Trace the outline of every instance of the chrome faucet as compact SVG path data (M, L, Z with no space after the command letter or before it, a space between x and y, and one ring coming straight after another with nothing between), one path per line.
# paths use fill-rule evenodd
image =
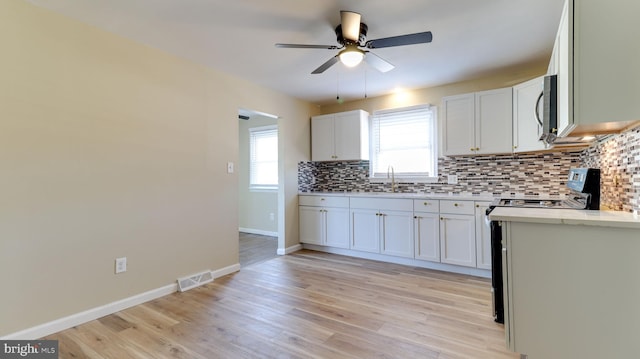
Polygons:
M391 174L391 188L392 192L396 193L396 186L395 179L394 170L393 166L389 165L388 167L387 176L388 180L390 178L389 174Z

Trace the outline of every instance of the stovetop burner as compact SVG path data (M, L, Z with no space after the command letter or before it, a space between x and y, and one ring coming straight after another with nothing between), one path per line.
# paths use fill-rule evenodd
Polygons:
M559 199L500 199L496 205L504 207L512 207L535 208L571 208L563 200Z
M495 199L487 213L488 214L492 208L499 207L539 208L572 209L581 209L598 210L600 206L600 170L591 168L575 168L569 170L569 175L566 186L570 191L570 195L566 199L530 198L501 198Z

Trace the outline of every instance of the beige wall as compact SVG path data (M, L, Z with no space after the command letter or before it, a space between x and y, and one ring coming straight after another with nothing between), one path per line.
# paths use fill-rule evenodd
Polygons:
M277 223L278 203L277 191L257 191L249 189L250 171L249 173L250 159L250 152L249 129L257 127L272 125L277 125L277 119L264 116L251 116L250 120L239 120L239 155L238 166L239 188L239 227L253 233L268 234L264 232L277 233L278 229ZM274 218L272 221L270 215L273 212Z
M339 103L324 105L320 109L322 114L326 114L361 109L371 113L377 110L387 109L424 104L429 104L434 105L440 108L442 97L453 95L513 86L514 85L528 80L546 73L548 64L548 60L540 63L528 64L511 68L504 68L494 73L490 76L468 81L421 89L408 90L385 96L371 98L339 104Z
M280 243L284 248L297 244L297 161L309 159L309 115L318 111L306 103L211 70L33 6L21 0L0 1L0 149L0 273L4 274L0 302L0 336L173 283L177 277L207 269L217 270L238 264L238 174L226 174L226 163L238 159L238 108L248 108L280 115L281 149L285 155L280 167L284 185L277 199L282 203ZM124 256L128 257L128 272L114 276L114 258Z

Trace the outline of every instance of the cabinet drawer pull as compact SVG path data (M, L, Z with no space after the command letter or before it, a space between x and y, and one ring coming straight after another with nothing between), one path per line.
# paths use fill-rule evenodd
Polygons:
M457 207L460 205L458 203L454 203L454 206Z
M422 204L426 206L430 204L428 202L424 202L424 203Z

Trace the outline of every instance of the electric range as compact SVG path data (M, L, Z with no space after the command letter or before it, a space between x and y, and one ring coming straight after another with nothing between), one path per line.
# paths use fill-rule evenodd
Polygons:
M486 211L487 217L495 207L555 209L578 210L598 210L600 206L600 170L591 168L576 168L570 170L566 185L571 194L564 199L532 198L496 198ZM494 320L499 323L504 323L503 277L502 238L502 231L500 222L490 220L491 236L492 280L492 298Z

